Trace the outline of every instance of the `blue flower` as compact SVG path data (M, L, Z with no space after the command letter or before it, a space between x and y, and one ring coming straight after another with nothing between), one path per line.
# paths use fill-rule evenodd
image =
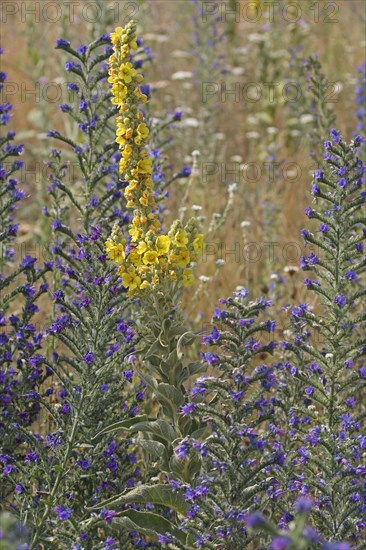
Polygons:
M93 353L91 352L89 352L85 354L83 360L84 358L85 363L90 364L94 362L95 357Z
M340 295L335 297L334 302L337 305L341 308L342 308L346 305L347 301L347 300L346 296L342 295Z
M25 256L27 257L23 258L20 265L25 269L33 269L35 262L36 264L37 259L30 256Z
M340 131L337 130L333 128L330 132L330 136L332 139L334 143L339 143L341 139L341 136Z
M73 511L71 508L67 508L63 505L60 505L56 507L52 510L58 515L58 517L61 521L65 521L69 519L73 513Z
M70 42L67 40L62 38L58 38L56 42L56 46L57 48L64 47L68 47L70 46Z

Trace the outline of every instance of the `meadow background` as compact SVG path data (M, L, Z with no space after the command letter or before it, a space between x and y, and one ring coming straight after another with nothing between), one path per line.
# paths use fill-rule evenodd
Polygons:
M152 61L144 66L145 81L153 87L150 109L154 117L162 118L177 111L183 111L182 122L170 133L173 140L166 149L167 163L177 172L183 164L193 164L192 151L200 151L192 179L177 180L169 189L168 222L181 214L184 205L186 217L195 213L206 218L203 224L209 248L199 268L205 282L187 293L187 303L195 293L194 315L199 323L209 323L213 304L221 297L228 295L239 284L268 294L271 284L284 280L294 286L293 299L299 299L297 274L289 275L284 268L298 265L303 249L300 231L304 223L304 209L310 198L309 178L317 163L309 154L308 138L312 124L309 102L304 106L304 96L311 98L301 59L317 53L329 83L328 107L336 113L338 127L344 136L351 136L357 126L355 96L358 69L365 57L366 6L362 0L275 2L192 2L188 0L101 1L43 2L2 2L1 40L7 50L1 61L3 70L9 73L5 99L14 103L13 126L18 131L17 140L26 144L22 177L27 196L19 211L21 243L24 254L32 252L41 257L51 233L42 215L42 206L47 200L47 172L43 164L53 143L46 135L46 128L65 130L65 119L58 106L67 99L67 82L71 80L64 69L65 57L54 49L56 38L63 37L76 46L135 17L146 47L151 48ZM228 185L236 182L237 190L228 211ZM77 174L70 170L69 185L76 185ZM223 218L215 220L212 228L212 214L225 212ZM217 271L215 260L225 259L225 265Z

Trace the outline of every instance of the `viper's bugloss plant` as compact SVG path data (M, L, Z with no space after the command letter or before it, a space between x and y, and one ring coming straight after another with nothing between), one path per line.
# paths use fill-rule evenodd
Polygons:
M366 62L358 68L357 71L358 75L358 79L357 86L355 92L355 97L357 108L356 112L357 124L357 130L363 133L365 132L366 124Z
M245 288L240 288L232 297L221 301L225 309L216 308L213 320L215 324L211 332L203 337L203 346L209 350L200 353L208 372L199 378L190 390L190 401L180 408L182 416L199 421L201 425L208 426L205 437L193 434L178 443L175 449L176 456L183 464L193 456L198 456L203 463L200 475L189 484L184 486L184 497L190 507L182 527L193 532L198 547L236 549L242 544L249 544L252 538L247 531L245 521L253 506L261 506L264 510L276 492L276 483L272 483L274 468L284 460L278 435L282 432L273 424L268 424L273 415L275 402L276 368L262 361L270 356L277 346L273 337L276 325L275 321L263 318L270 303L265 297L252 301L248 299L249 293Z
M289 310L292 322L293 340L283 342L283 348L294 357L283 364L283 391L279 393L279 401L286 414L286 465L282 477L284 498L280 499L279 508L288 511L290 504L297 495L307 495L314 503L311 516L315 526L324 540L358 540L365 527L365 411L364 402L366 381L364 361L365 351L365 316L362 304L365 294L364 278L365 274L364 242L366 235L364 211L365 199L365 168L358 154L363 139L358 135L349 145L344 141L339 131L332 128L329 139L324 144L325 152L323 166L315 172L312 187L314 205L305 209L307 217L316 223L314 230L303 229L302 233L306 246L314 249L302 258L301 267L309 273L304 282L314 300L296 306Z
M38 353L42 345L43 335L39 328L37 317L39 310L39 297L49 289L44 275L53 267L49 262L42 267L37 267L37 259L27 255L23 257L21 248L16 242L19 224L15 223L14 217L19 202L25 198L25 192L19 188L19 181L14 177L23 164L20 160L11 160L23 153L23 145L14 145L15 132L1 132L0 140L0 244L1 248L0 261L0 399L0 459L2 467L1 476L1 494L3 498L14 489L13 475L20 470L16 464L23 451L19 450L22 440L22 431L33 423L38 416L41 398L40 387L50 374L43 366L44 357ZM0 129L7 125L10 119L12 108L11 103L2 103L0 107ZM0 92L7 77L6 73L0 72Z
M108 50L109 37L105 36L90 45L74 50L66 40L59 40L57 46L77 58L78 62L68 61L65 68L74 73L79 82L69 83L77 107L70 105L62 110L74 118L73 139L53 130L50 135L73 148L75 177L68 183L70 163L62 160L66 153L54 149L48 166L50 203L44 212L51 221L55 239L49 250L55 267L50 292L55 314L48 322L43 320L43 328L36 342L38 348L43 343L43 351L29 358L23 351L21 362L31 373L37 387L47 378L39 393L27 391L21 384L12 383L13 393L25 394L39 415L38 429L33 431L21 430L21 455L17 461L14 453L1 454L5 473L12 485L3 507L11 509L27 527L30 548L56 544L58 548L76 548L80 542L87 548L103 548L113 541L107 531L113 512L90 515L88 507L118 491L134 486L144 475L129 439L116 440L108 434L93 441L96 430L110 417L128 422L139 412L144 396L144 385L135 376L133 366L136 359L133 354L137 336L130 323L124 292L113 266L108 267L103 243L111 223L117 219L122 224L127 222L118 169L118 152L113 146L114 132L110 132L111 140L108 144L108 119L115 114L108 101L108 88L98 97L95 88L97 83L107 76L103 61L111 54ZM21 269L29 278L24 294L33 302L38 295L33 283L39 275L32 258L27 257L21 261ZM134 538L127 530L119 530L119 540L121 544ZM10 422L18 421L15 411L11 411ZM27 350L29 356L33 349L29 343ZM119 209L116 202L119 198L121 202ZM15 328L19 321L14 317Z

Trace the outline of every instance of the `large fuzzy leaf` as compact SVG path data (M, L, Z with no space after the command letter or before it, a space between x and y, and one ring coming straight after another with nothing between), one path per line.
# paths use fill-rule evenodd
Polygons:
M150 503L158 505L166 506L185 516L189 508L188 503L183 498L181 493L168 485L160 484L155 485L142 485L137 487L126 493L116 495L88 509L100 509L104 507L127 504L145 504Z
M112 520L112 524L122 525L124 527L129 530L135 530L142 534L149 536L154 540L158 541L159 534L164 534L169 533L188 549L192 546L188 546L187 535L177 528L168 520L160 515L150 512L131 510L131 509L120 513L120 515Z

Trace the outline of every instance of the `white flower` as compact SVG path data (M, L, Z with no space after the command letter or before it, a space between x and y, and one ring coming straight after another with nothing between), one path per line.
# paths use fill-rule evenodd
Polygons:
M174 80L183 80L190 79L193 77L193 73L189 71L177 71L171 75L171 79Z

